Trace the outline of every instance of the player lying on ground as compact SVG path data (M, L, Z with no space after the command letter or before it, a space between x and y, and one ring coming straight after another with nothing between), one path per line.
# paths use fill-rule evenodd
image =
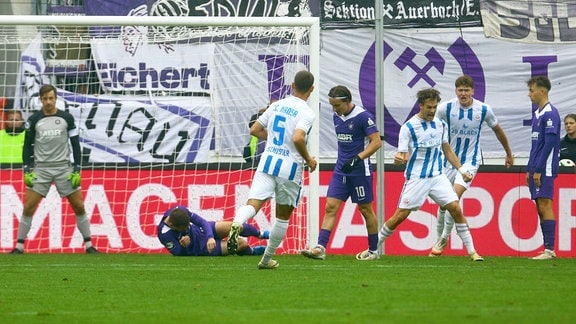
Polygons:
M166 211L157 228L158 236L160 241L173 256L224 256L228 255L227 242L222 239L226 238L230 230L232 222L226 221L207 221L199 215L182 206L177 206ZM236 241L238 245L236 254L241 255L262 255L266 246L257 246L251 247L245 239L240 238ZM268 231L261 232L255 227L249 224L242 224L239 235L245 237L252 236L261 239L268 239L269 235Z

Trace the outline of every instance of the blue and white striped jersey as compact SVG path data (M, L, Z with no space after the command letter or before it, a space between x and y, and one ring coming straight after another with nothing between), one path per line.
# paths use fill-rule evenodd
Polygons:
M259 162L257 170L262 172L268 174L300 183L302 179L304 160L297 150L293 142L293 137L295 129L301 129L308 135L311 128L315 117L314 113L304 100L291 96L275 102L258 118L258 122L264 126L267 130L268 134L266 145Z
M407 163L405 171L405 177L407 181L413 178L430 178L442 174L442 156L443 158L442 144L448 142L447 128L444 122L435 117L432 121L426 121L415 115L402 125L399 135L398 148L398 152L408 152L410 156Z
M491 128L498 126L498 121L490 106L478 100L474 99L472 105L466 108L462 108L457 97L450 100L439 104L435 116L447 124L450 144L462 165L471 165L477 167L481 161L481 154L480 138L482 125L484 122ZM450 166L449 161L444 161L444 166Z

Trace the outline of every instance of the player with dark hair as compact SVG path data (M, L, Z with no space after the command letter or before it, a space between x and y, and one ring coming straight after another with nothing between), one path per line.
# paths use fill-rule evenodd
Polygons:
M78 132L73 116L69 113L56 108L57 90L53 85L43 85L40 89L39 94L42 105L42 109L34 113L28 120L26 124L26 132L22 156L23 162L24 180L27 188L24 199L24 207L18 230L16 247L10 252L14 254L22 254L24 250L24 243L31 226L33 216L42 198L47 195L51 185L53 182L61 197L66 197L76 215L76 224L84 240L85 249L86 253L98 253L91 241L90 222L86 214L80 185L81 151ZM73 159L70 162L70 150L71 146Z
M227 243L224 239L230 231L232 222L226 221L207 221L199 215L182 206L176 206L165 212L157 228L157 234L160 241L173 256L228 256ZM266 246L257 246L251 247L245 239L239 238L237 253L239 255L262 255ZM247 237L251 236L261 239L267 239L269 235L268 231L261 232L256 228L249 224L244 224L240 229L239 235Z
M448 101L439 104L435 116L448 125L449 143L465 169L474 177L482 160L481 133L483 124L487 125L494 133L506 152L505 165L509 169L514 163L514 158L506 134L498 122L491 106L474 98L474 81L469 75L462 75L455 80L455 89L456 97ZM454 226L454 219L442 208L438 209L437 227L438 239L428 256L440 256L447 245L449 237ZM466 182L458 171L445 160L443 165L445 173L452 184L459 199L470 186L472 181Z
M273 103L258 119L251 127L250 134L267 140L266 145L252 182L247 203L238 209L234 218L234 223L229 234L228 249L232 255L237 249L236 242L241 226L256 215L266 201L274 196L276 204L276 217L270 231L270 237L264 254L258 265L258 269L275 269L280 264L272 258L285 236L293 210L299 203L305 163L311 172L315 170L317 165L315 158L310 155L307 146L308 135L315 118L315 113L306 102L314 89L314 75L308 71L303 70L296 73L292 85L293 95Z
M440 99L440 93L435 89L425 89L419 91L417 95L420 111L401 126L398 144L398 150L394 158L394 165L406 164L406 168L404 173L406 178L396 211L385 223L379 231L379 247L409 215L412 211L420 208L428 196L444 209L448 210L454 219L457 233L466 247L468 254L473 261L483 261L482 257L476 252L468 225L459 204L457 195L443 171L442 164L442 154L459 171L465 181L471 181L472 177L462 165L448 142L448 130L446 124L434 116Z
M528 95L532 103L538 107L533 111L531 139L532 143L526 173L526 182L530 190L531 197L535 202L543 236L544 250L540 255L531 258L537 260L547 260L556 258L554 250L555 244L555 234L556 222L552 204L554 193L554 181L557 176L559 167L560 133L561 120L558 111L549 101L548 95L552 85L546 76L535 76L527 81L529 91Z
M373 198L373 184L372 169L370 158L382 145L380 134L371 114L362 107L352 103L352 95L349 89L340 85L331 88L328 94L329 101L333 111L333 120L338 143L338 156L327 194L324 217L316 246L301 251L302 255L314 259L325 259L327 245L336 222L336 215L342 203L350 197L353 203L358 204L358 208L364 218L368 236L368 249L357 254L356 259L364 261L378 259L377 245L378 239L378 221L372 206Z

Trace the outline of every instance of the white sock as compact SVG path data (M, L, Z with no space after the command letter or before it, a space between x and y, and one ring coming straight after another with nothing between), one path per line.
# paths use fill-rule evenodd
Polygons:
M18 230L16 248L22 251L24 250L24 242L30 230L32 221L32 216L23 215L20 219Z
M241 207L240 207L237 211L233 221L242 224L246 223L249 219L253 218L256 214L255 208L253 206L249 205L245 205Z
M444 227L442 235L443 238L447 238L449 237L451 233L455 223L453 218L449 212L446 212L445 214L444 223Z
M467 253L470 254L476 252L471 234L467 223L456 223L455 225L457 234L461 239L467 250Z
M390 236L393 234L394 230L389 229L386 225L387 224L384 224L378 233L378 248L380 248L385 240Z
M85 214L83 215L76 215L76 223L77 227L82 235L83 239L84 237L85 248L88 248L92 246L91 240L90 222L87 216Z
M282 242L284 238L288 228L289 222L288 220L275 219L275 220L270 231L270 235L267 246L261 260L261 262L265 264L269 262L272 257L275 253L277 249Z
M442 237L444 229L444 225L445 219L446 210L440 209L439 207L437 214L437 237L440 238Z

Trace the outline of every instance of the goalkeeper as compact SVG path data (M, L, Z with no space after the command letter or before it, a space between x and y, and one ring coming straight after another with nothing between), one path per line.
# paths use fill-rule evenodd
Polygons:
M26 124L26 132L22 156L23 162L24 180L27 188L24 199L24 206L18 229L16 248L12 249L11 254L24 254L24 244L32 223L32 218L41 200L47 195L51 185L53 182L61 197L67 197L70 204L76 215L76 225L83 237L86 253L98 253L97 249L92 245L91 238L90 223L85 210L80 184L81 179L80 174L81 152L79 141L79 135L73 116L69 113L56 108L57 91L53 85L43 85L39 91L40 100L42 104L42 109L32 114ZM70 160L70 146L72 146L73 164Z
M230 230L232 222L226 221L207 221L199 215L182 206L177 206L166 211L159 224L157 230L159 240L172 255L177 256L228 256L227 241L223 240L228 234ZM262 255L266 246L257 246L251 247L245 239L238 239L237 255ZM241 227L240 235L245 237L252 236L261 239L268 239L269 235L268 231L261 232L255 227L249 224L243 224Z

